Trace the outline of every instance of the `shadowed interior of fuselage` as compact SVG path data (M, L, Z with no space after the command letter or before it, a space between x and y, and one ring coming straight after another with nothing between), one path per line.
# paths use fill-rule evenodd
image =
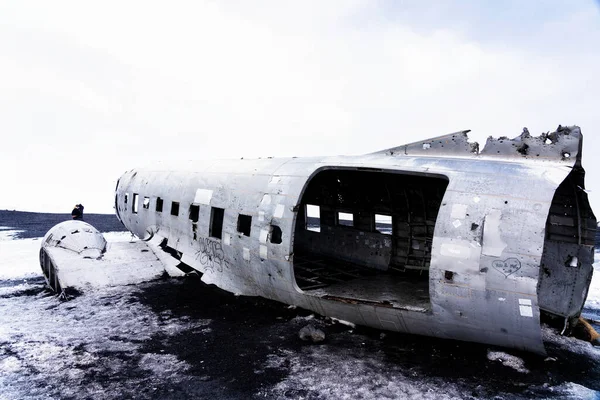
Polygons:
M429 292L429 269L433 236L437 216L448 182L445 177L402 174L372 170L342 169L327 169L317 173L309 182L300 202L294 236L294 270L296 283L305 293L321 297L350 302L362 302L391 307L406 308L417 311L426 311L430 309Z

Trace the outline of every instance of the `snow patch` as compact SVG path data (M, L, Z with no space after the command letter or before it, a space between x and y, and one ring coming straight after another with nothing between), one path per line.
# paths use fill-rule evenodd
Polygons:
M561 336L556 330L545 325L542 325L542 338L544 342L552 343L561 348L570 350L570 352L584 355L590 358L600 358L600 348L594 346L589 342L572 337L566 336Z
M384 354L359 351L353 353L333 354L323 347L304 347L301 352L281 351L279 355L270 355L267 361L267 367L276 368L288 367L289 375L269 390L266 397L285 398L366 399L396 398L401 399L438 400L463 399L464 395L453 384L442 379L426 377L411 369L407 370L384 361Z
M332 317L331 320L338 323L348 326L348 327L355 328L356 326L354 323L347 321L335 318Z
M189 369L189 365L185 362L178 359L175 355L167 354L147 353L139 360L139 365L141 369L152 371L154 375L162 379L172 379L177 377L175 376Z
M294 321L302 322L303 321L310 321L316 318L314 314L311 314L307 316L300 316L300 315L293 318Z
M37 288L40 286L36 285L32 285L26 282L25 283L17 284L13 286L6 286L0 287L0 298L15 295L28 290Z
M19 234L25 231L21 230L13 230L10 228L6 229L0 229L0 241L16 240L15 239L15 237Z
M21 371L22 369L22 365L18 358L17 358L13 356L9 356L3 359L0 359L0 371L3 371L7 373L16 373Z
M488 350L487 358L491 361L498 361L505 366L512 368L521 373L529 373L530 371L525 367L523 359L507 353L499 351L494 351Z
M549 389L564 399L583 400L594 400L598 399L598 392L595 391L578 384L570 382L568 382Z
M40 238L28 239L8 240L0 241L0 260L3 260L0 264L0 279L12 279L26 277L43 276L39 262Z
M134 236L134 235L129 232L105 232L107 233L102 233L107 242L130 242L139 240Z
M176 335L185 331L202 329L211 321L180 318L169 316L168 321L150 308L139 303L136 296L143 289L138 285L106 288L90 292L66 302L61 302L54 296L41 291L37 294L2 298L0 302L0 344L0 398L13 399L36 398L94 398L105 399L122 397L119 385L109 387L101 385L102 380L127 375L137 368L149 372L151 381L169 380L176 383L182 380L188 365L171 354L146 354L139 357L144 346L155 337ZM128 379L132 385L144 385L143 374L137 379L135 374ZM82 380L90 376L99 377L87 385L81 385ZM33 285L17 285L16 291Z

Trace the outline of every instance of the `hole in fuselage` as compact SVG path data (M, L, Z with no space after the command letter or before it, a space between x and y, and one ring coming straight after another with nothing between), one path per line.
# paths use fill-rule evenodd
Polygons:
M557 188L550 206L545 228L545 237L540 269L538 287L538 303L544 317L557 320L557 327L563 329L565 319L576 320L580 314L586 297L593 270L594 249L597 221L590 207L587 195L584 189L584 171L580 168L574 168L563 182Z
M445 177L400 174L380 171L327 169L318 173L308 183L299 205L294 237L294 273L297 286L306 294L342 301L362 302L426 312L430 309L429 286L429 271L432 244L436 219L448 182Z

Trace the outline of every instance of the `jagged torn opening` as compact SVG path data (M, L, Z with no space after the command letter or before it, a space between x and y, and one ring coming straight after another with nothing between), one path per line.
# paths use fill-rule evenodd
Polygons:
M308 182L298 208L298 215L294 235L294 273L297 286L307 294L348 302L360 302L389 307L405 308L426 312L431 308L429 294L429 270L436 218L448 183L447 177L435 175L419 175L364 169L326 169L319 172Z

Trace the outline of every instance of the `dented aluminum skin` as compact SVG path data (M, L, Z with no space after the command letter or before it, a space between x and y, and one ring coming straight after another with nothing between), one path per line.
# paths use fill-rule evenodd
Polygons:
M593 244L596 222L585 195L581 162L582 136L579 127L561 127L555 132L532 138L526 130L517 138L489 138L483 150L469 140L465 131L360 156L212 161L164 164L128 171L118 180L115 197L117 216L130 231L142 239L161 244L185 264L200 272L204 281L236 294L260 296L351 322L380 329L498 345L544 354L539 317L543 312L571 324L581 313L592 274ZM405 280L400 273L390 272L391 287L373 286L365 294L347 289L342 296L329 291L336 284L322 284L319 290L299 288L300 261L296 261L302 244L304 253L317 252L319 240L330 240L318 255L327 260L339 245L347 253L334 256L339 269L343 262L356 263L382 271L404 254L397 243L412 243L405 252L419 253L417 226L409 226L416 217L415 206L391 204L387 213L372 199L339 210L354 213L356 227L323 224L319 233L304 231L304 208L312 180L337 172L342 176L389 177L394 183L388 187L397 189L404 182L424 186L405 199L423 198L424 210L437 210L437 216L430 214L423 219L434 232L424 241L426 249L413 279L424 279L425 306L397 300L411 295L413 275ZM393 233L385 236L375 229L360 229L374 212L393 214ZM425 197L429 181L441 182L439 205ZM239 214L251 217L250 236L240 233ZM215 208L223 209L222 231L214 237ZM323 199L321 218L324 222L332 201ZM329 199L325 183L313 198ZM353 281L354 287L366 286L370 276ZM384 288L398 301L382 301ZM359 183L346 183L360 196ZM400 230L403 225L411 233L407 239ZM157 211L157 198L162 199L162 211ZM397 270L413 269L408 263ZM326 270L328 261L319 259Z

